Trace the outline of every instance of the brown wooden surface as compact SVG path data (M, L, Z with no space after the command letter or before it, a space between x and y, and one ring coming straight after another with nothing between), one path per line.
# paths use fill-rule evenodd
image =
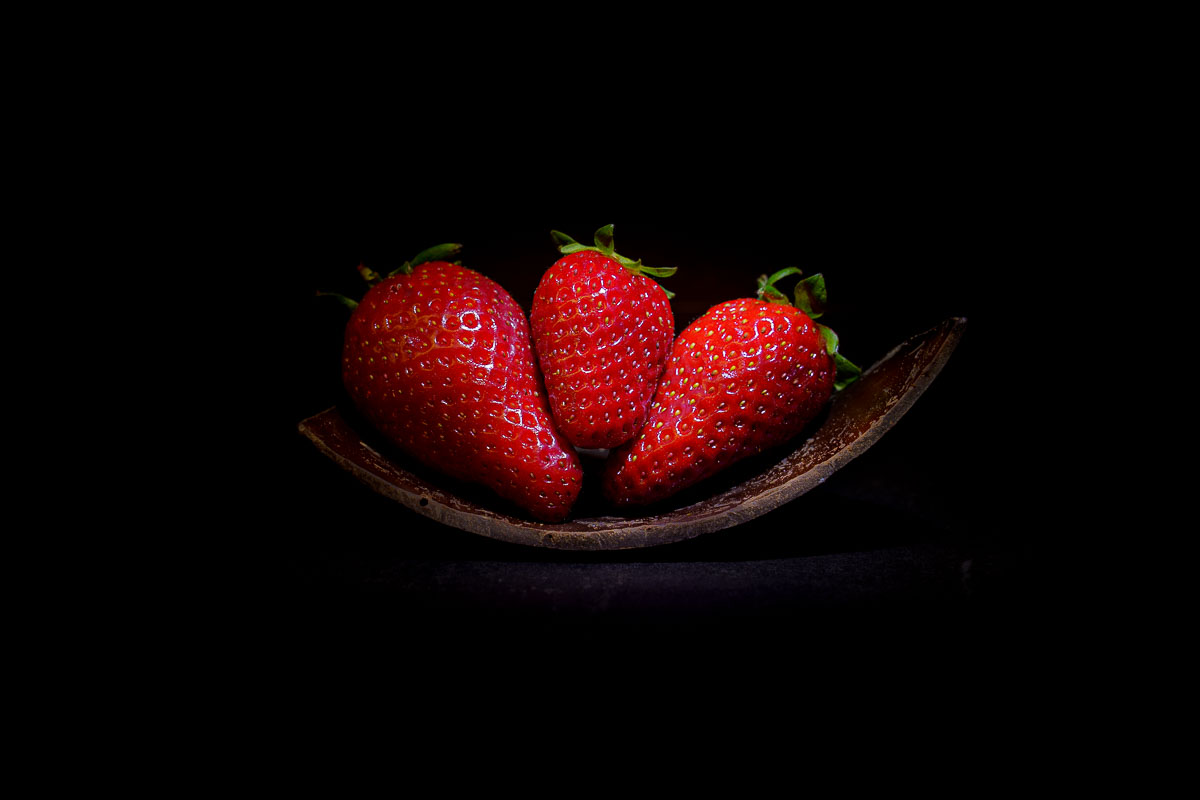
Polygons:
M372 446L370 432L360 431L335 407L300 422L299 430L324 453L372 489L427 517L463 530L507 542L566 550L620 550L668 544L737 525L775 509L813 489L878 441L907 411L942 370L961 337L967 320L956 316L900 344L865 372L862 378L836 397L817 428L798 438L797 443L774 464L728 488L713 483L715 495L642 517L588 516L558 524L537 523L491 508L488 504L439 487L436 476L426 476L397 463Z

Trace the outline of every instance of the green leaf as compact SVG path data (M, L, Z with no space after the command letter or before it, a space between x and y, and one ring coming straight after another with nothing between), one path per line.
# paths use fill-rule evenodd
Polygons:
M862 370L839 353L839 338L833 330L824 325L818 323L817 328L825 342L827 351L833 360L837 371L834 385L835 391L840 391L860 377Z
M573 243L565 245L559 247L560 252L564 254L569 254L586 250L595 250L596 248L587 246L577 243Z
M816 326L819 332L822 336L824 340L828 354L832 356L837 353L839 344L839 339L837 335L833 330L826 326L818 323Z
M358 301L337 293L329 292L317 291L315 296L322 297L330 297L338 301L349 309L353 310L359 305Z
M771 303L784 304L790 304L786 295L773 286L767 285L761 290L759 295L760 299L764 300Z
M757 279L758 287L758 298L767 302L783 304L788 304L788 298L771 284L770 279L764 274Z
M460 244L447 243L433 246L422 251L416 256L408 262L414 266L424 263L434 261L445 261L451 256L458 254L464 247Z
M833 358L837 371L834 386L835 391L840 391L850 384L859 379L862 373L862 370L839 353L834 353Z
M677 267L660 268L650 267L644 265L640 260L634 260L613 252L610 257L616 260L632 272L642 275L654 277L671 277L678 271Z
M557 230L551 230L551 236L557 247L563 252L575 252L581 249L585 249L580 245L574 250L567 251L563 249L564 247L578 244L573 238Z
M789 267L778 271L770 276L762 275L758 278L758 298L773 303L789 304L790 302L786 295L774 286L777 281L791 274L803 274L799 268Z
M767 285L773 285L780 280L785 277L792 274L801 275L803 274L802 270L796 267L788 267L778 271L770 276L767 280Z
M406 261L398 267L390 272L389 272L387 277L393 277L399 274L411 275L413 268L412 263Z
M601 252L612 257L614 246L613 232L614 226L610 224L603 227L596 231L594 238L595 243Z
M827 301L827 294L824 279L820 272L799 282L795 289L795 306L806 313L812 319L818 319L824 314Z

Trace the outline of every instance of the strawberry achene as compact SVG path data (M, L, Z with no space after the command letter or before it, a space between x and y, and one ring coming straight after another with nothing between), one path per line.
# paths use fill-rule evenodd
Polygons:
M421 263L408 274L396 274L373 285L353 312L347 325L343 353L343 381L350 396L365 418L397 447L414 458L457 479L484 485L544 521L565 520L580 491L582 472L577 454L555 429L533 352L527 318L517 303L500 285L478 272L443 261Z
M640 505L662 500L738 462L795 437L821 410L833 392L837 367L816 324L805 312L789 305L747 298L728 301L715 306L678 336L640 436L611 454L602 483L606 497L616 505Z
M589 248L565 254L544 274L535 293L529 320L553 415L562 433L572 444L582 448L613 448L633 438L641 429L673 340L675 322L667 293L651 278L625 265L610 255Z

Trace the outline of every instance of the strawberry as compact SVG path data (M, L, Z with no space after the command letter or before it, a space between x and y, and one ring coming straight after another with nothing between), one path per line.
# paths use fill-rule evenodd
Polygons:
M714 306L682 332L675 342L666 371L651 404L645 425L638 437L610 454L603 478L603 494L616 505L642 505L662 500L740 461L793 438L820 412L833 393L856 378L860 370L838 354L837 335L813 319L822 315L826 297L823 275L816 274L798 284L794 307L774 283L801 270L790 268L759 278L759 297L730 300Z
M527 319L518 304L499 284L475 271L440 259L459 251L458 245L444 245L429 249L385 278L360 266L371 287L354 309L346 328L343 353L343 382L359 411L384 437L413 458L454 478L484 485L544 522L564 520L581 490L582 472L579 457L555 429L534 357Z
M595 232L595 246L586 246L557 231L551 232L563 255L543 276L534 294L530 317L534 341L554 418L566 439L579 448L611 449L633 438L641 428L674 337L674 319L669 300L673 296L648 276L670 277L676 268L651 268L613 252L613 225L608 225Z

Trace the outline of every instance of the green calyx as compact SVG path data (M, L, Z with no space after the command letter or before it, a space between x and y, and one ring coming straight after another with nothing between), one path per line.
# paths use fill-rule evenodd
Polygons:
M776 282L789 275L804 275L801 269L794 267L788 267L768 276L764 274L758 278L758 298L766 302L793 305L815 321L825 313L827 302L826 285L822 274L818 273L803 279L797 283L791 301L786 294L775 286ZM840 391L860 377L863 371L839 353L839 338L832 329L820 323L815 324L825 343L827 352L833 360L837 371L834 385L835 391Z
M819 273L802 280L796 285L794 292L794 302L789 300L787 296L774 285L779 280L790 275L803 275L802 271L795 267L788 267L777 272L770 276L763 275L758 278L758 298L768 302L794 305L815 320L824 314L827 298L826 289L823 275Z
M552 230L551 235L560 252L565 255L582 251L593 251L601 253L617 261L633 274L653 278L673 277L678 267L658 268L646 266L639 260L632 260L615 252L613 242L613 232L614 226L610 224L598 229L594 236L595 246L583 245L560 231ZM673 299L676 294L664 288L663 290L669 299Z
M422 251L412 259L405 262L399 267L389 273L387 277L392 277L398 274L411 274L414 268L420 264L435 261L447 261L450 257L462 251L462 245L449 243L433 246ZM450 263L461 264L456 261Z
M385 276L389 278L399 274L411 275L414 268L421 264L434 261L444 261L462 251L462 245L449 243L434 246L423 250L410 260L383 276L363 263L357 265L357 270L368 286L373 286L382 281ZM340 294L331 292L317 291L315 295L333 298L352 310L359 305L358 301ZM462 265L458 260L451 263Z

